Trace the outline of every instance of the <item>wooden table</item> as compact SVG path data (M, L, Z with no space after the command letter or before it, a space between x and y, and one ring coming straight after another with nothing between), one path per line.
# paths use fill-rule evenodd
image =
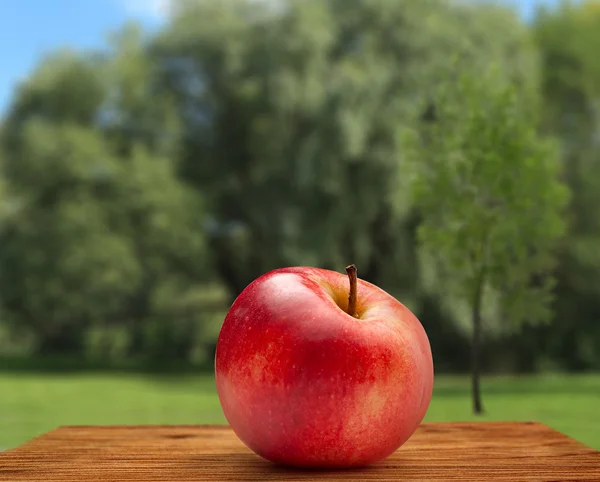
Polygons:
M158 426L62 427L0 455L0 481L39 481L84 482L99 481L138 482L235 481L259 481L282 480L309 481L327 480L350 481L442 480L479 481L495 480L514 481L562 481L569 480L600 481L600 453L539 423L433 423L422 425L409 441L388 459L372 467L348 471L298 471L275 466L252 453L241 443L227 426Z

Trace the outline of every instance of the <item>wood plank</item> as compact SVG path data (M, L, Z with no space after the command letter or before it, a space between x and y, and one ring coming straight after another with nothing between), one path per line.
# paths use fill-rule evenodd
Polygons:
M488 479L508 481L523 480L539 481L558 480L600 481L600 453L544 425L537 423L438 423L423 424L408 442L389 458L374 466L356 470L318 471L298 471L275 466L257 456L244 446L227 426L163 426L63 427L36 438L16 449L0 454L0 481L92 481L139 482L227 481L318 481L323 480L352 481L444 480L479 481Z

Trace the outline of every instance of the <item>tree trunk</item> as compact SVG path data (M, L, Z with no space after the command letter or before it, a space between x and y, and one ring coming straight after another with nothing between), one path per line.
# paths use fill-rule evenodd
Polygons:
M128 316L130 324L129 329L130 340L129 341L129 354L134 356L138 355L144 351L144 327L150 313L151 307L151 299L155 284L154 278L150 273L146 272L143 277L140 287L134 294L131 300Z
M481 310L483 294L483 285L484 287L483 277L481 277L475 289L472 310L473 335L471 347L471 360L472 382L472 396L473 410L476 415L484 413L481 397L480 384L480 371L481 335Z

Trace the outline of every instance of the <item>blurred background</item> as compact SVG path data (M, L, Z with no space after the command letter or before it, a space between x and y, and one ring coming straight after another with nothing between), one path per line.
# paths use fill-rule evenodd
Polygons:
M213 383L212 365L217 335L230 304L246 285L267 270L290 265L312 265L339 271L356 262L359 276L380 286L414 310L430 336L436 369L436 385L426 421L499 420L538 420L600 450L600 67L600 2L392 0L51 0L0 1L0 451L63 424L225 423ZM483 415L474 415L470 389L472 373L481 374Z

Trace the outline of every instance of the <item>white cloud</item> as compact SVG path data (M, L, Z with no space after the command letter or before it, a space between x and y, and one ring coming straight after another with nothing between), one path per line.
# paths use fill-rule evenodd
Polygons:
M154 19L163 19L168 16L171 9L171 0L119 0L121 4L130 15L148 17Z
M195 0L112 0L118 2L125 10L129 15L154 20L164 20L172 14L174 10L174 6L178 3L192 4ZM278 9L282 7L285 2L281 0L248 0L257 4L263 4L274 9ZM212 0L215 1L222 1L220 0Z

